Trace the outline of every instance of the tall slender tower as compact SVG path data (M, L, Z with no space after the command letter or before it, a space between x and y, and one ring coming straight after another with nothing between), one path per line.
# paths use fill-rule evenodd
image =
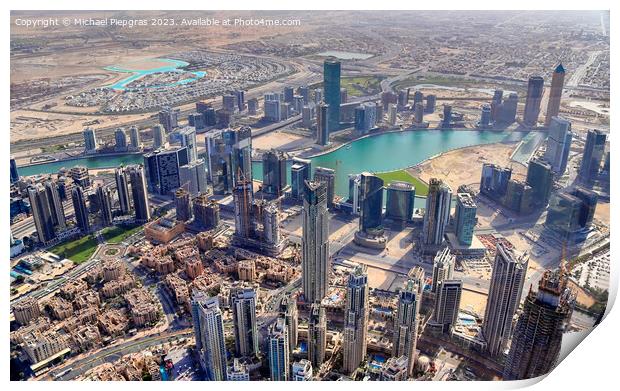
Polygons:
M80 186L75 186L72 190L72 199L75 217L76 219L77 225L83 234L89 233L91 228L90 225L88 209L86 205L86 197L83 190Z
M269 362L271 378L272 381L286 381L290 379L289 374L289 349L288 332L286 324L286 320L283 316L279 316L276 320L270 327L269 332Z
M462 281L458 280L444 280L439 284L433 320L435 324L441 325L442 331L445 332L449 332L457 320L462 290Z
M145 171L143 165L132 165L127 168L129 172L134 209L135 209L135 219L139 222L147 222L151 217L146 181Z
M519 255L500 242L496 246L496 254L494 262L482 331L487 343L488 351L494 356L500 355L506 347L512 331L513 318L519 305L528 264L528 258L526 254Z
M565 72L563 65L560 62L556 67L553 73L552 78L549 98L546 113L545 122L545 126L548 127L553 117L558 115L561 101L561 97L564 84Z
M284 315L288 332L289 346L289 351L293 352L297 346L298 340L298 311L297 304L295 300L292 296L288 296L282 300L280 308L280 312Z
M396 315L394 322L394 331L392 356L397 357L404 356L408 358L407 372L408 376L412 375L415 362L415 358L418 333L419 313L421 303L424 280L424 269L415 266L408 274L408 278L399 294Z
M54 226L46 191L40 184L38 185L28 187L28 194L33 218L40 243L46 243L52 240L56 237Z
M561 267L560 270L545 272L539 284L538 292L530 291L524 302L523 310L516 324L509 353L505 365L503 376L505 380L516 380L533 378L544 375L551 371L555 366L559 357L563 333L568 326L574 305L574 294L567 288L568 276Z
M59 192L58 188L58 184L52 181L48 181L45 183L45 187L50 208L51 215L53 224L62 230L66 229L66 219L65 215L64 208Z
M115 173L115 180L117 189L117 193L119 201L120 210L123 215L127 215L131 213L131 207L127 174L123 166L116 168Z
M531 76L528 81L528 87L523 117L523 124L531 127L536 125L539 117L541 103L544 91L544 79L539 76Z
M596 181L604 154L607 135L598 129L590 129L587 134L582 160L579 171L579 179L586 184L590 184Z
M304 191L304 202L302 216L302 288L306 302L314 303L319 302L326 296L328 287L330 267L329 250L329 231L327 205L327 189L324 183L310 181L306 181Z
M340 119L341 89L340 85L341 69L341 63L335 59L328 59L324 61L324 100L329 105L329 109L328 113L329 117L329 132L334 132L339 130L340 126Z
M449 248L445 247L444 249L438 251L434 259L433 265L431 293L432 292L437 294L438 288L442 281L447 280L451 280L453 275L456 257L452 255Z
M235 215L235 234L237 237L246 239L250 237L253 231L252 224L252 214L253 196L252 181L250 180L240 179L242 180L238 180L233 190L233 195Z
M200 356L200 363L210 381L221 381L226 380L226 353L223 320L217 297L208 297L204 291L194 291L191 305L196 343L196 348Z
M102 224L105 226L111 225L113 217L112 212L112 195L109 186L97 186L96 193L100 208L100 213Z
M315 303L311 305L308 322L308 358L312 365L316 370L318 374L320 368L325 359L326 343L327 333L326 316L324 307L319 303Z
M259 354L259 337L256 320L256 290L249 288L238 289L232 293L232 306L234 329L235 336L236 352L238 356L253 356Z
M358 367L366 355L367 345L368 314L369 310L368 299L369 301L367 266L361 264L356 266L352 273L349 275L346 296L346 306L344 310L343 367L346 372L350 374Z
M439 246L443 242L446 227L449 221L451 205L451 200L452 192L449 186L439 179L435 178L431 178L429 182L429 190L426 201L426 209L423 222L422 240L422 244L428 246Z

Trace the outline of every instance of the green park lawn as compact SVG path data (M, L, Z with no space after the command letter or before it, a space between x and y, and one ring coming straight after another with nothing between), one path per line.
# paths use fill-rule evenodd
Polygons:
M78 239L71 241L59 244L51 248L49 251L57 255L71 260L76 264L82 263L88 260L96 251L98 244L96 239L91 234Z
M428 186L423 182L419 179L413 176L404 170L396 170L396 171L374 174L384 180L386 186L393 181L399 181L406 182L412 184L415 188L417 196L427 196L428 192Z
M118 226L105 228L101 233L106 242L112 244L117 244L123 241L140 230L143 227L139 225L140 226L128 227L124 227Z

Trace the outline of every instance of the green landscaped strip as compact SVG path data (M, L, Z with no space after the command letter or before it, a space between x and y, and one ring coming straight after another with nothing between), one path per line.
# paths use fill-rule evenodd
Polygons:
M416 193L417 196L426 196L428 193L428 186L423 182L419 179L411 175L405 170L398 170L396 171L374 174L384 180L386 186L393 181L400 181L409 183L415 186Z
M126 239L140 230L142 226L129 227L127 228L118 226L116 227L111 227L107 228L102 231L102 235L106 242L112 244L116 244L120 243Z
M59 244L51 248L49 251L57 255L71 260L76 264L82 263L88 260L96 251L98 244L96 240L92 235L90 235L68 242Z

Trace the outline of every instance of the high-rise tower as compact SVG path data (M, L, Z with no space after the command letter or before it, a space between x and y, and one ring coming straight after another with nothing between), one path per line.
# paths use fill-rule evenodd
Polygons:
M559 357L563 334L568 326L574 305L574 294L567 287L568 277L561 267L558 271L546 271L540 281L537 293L531 290L524 301L523 310L516 324L509 353L505 363L503 380L516 380L532 378L547 374L554 368Z
M528 257L524 254L518 254L500 242L497 245L486 309L482 331L487 343L488 351L494 356L500 355L506 347L512 331L513 318L519 305L528 264Z
M539 76L531 76L528 81L528 87L523 117L523 123L527 126L532 127L536 125L539 117L541 103L544 91L544 79Z
M306 180L305 185L302 219L302 288L306 302L319 302L326 296L328 287L330 267L329 252L329 217L327 209L327 189L324 183Z
M552 78L549 98L547 106L545 121L545 126L549 126L553 117L558 115L560 106L563 87L564 86L565 70L562 64L560 62L556 67L553 73Z
M349 276L348 280L346 296L346 306L344 310L343 365L344 370L350 374L358 367L366 355L369 305L368 302L369 298L367 266L361 264L356 266Z
M329 117L329 132L333 132L339 130L340 124L340 110L341 98L340 91L341 63L334 59L328 59L324 61L324 81L323 85L324 91L324 101L329 105L329 109L328 113Z

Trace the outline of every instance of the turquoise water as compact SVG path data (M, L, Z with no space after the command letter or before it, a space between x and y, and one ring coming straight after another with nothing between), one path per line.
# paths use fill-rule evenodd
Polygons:
M143 70L133 69L127 69L116 66L111 66L104 68L106 70L124 73L131 73L131 75L119 81L112 85L108 86L109 88L117 90L125 90L127 84L144 76L149 74L165 72L183 72L182 68L187 66L190 64L182 60L164 59L157 59L160 61L169 63L172 65ZM155 88L185 84L187 84L205 76L206 72L199 71L201 72L192 72L195 77L181 80L175 83L151 86L150 88Z
M526 133L518 132L497 132L487 131L427 130L425 131L410 131L387 133L358 140L337 150L311 158L313 168L319 166L336 169L336 193L344 198L348 197L348 175L360 173L364 171L375 172L391 171L412 166L441 153L455 149L469 146L507 141L520 141ZM26 176L30 175L56 173L62 167L70 168L79 165L94 169L114 167L121 165L143 163L143 158L140 154L108 156L101 155L60 162L54 162L19 168L20 175ZM253 162L253 177L258 180L262 180L262 162ZM290 183L290 161L287 170L288 183Z
M348 196L348 175L360 173L364 171L373 172L383 172L406 168L417 164L436 155L452 150L470 146L508 141L519 141L525 134L520 132L464 131L452 130L427 130L423 131L408 131L388 133L358 140L346 146L332 152L312 158L313 169L318 166L336 169L336 193L344 197Z

